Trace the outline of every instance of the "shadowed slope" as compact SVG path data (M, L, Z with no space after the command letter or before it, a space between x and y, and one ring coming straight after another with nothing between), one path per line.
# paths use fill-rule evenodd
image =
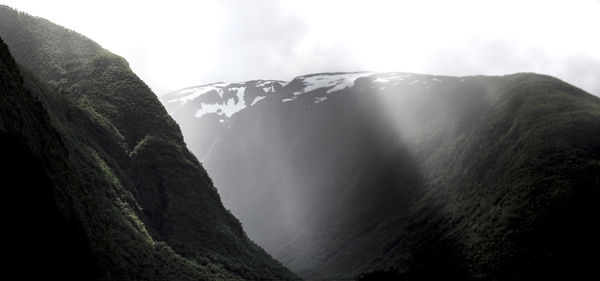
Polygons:
M89 198L77 212L88 235L93 253L98 257L104 270L103 275L113 278L152 279L186 279L193 280L223 277L292 279L296 277L247 238L238 222L222 205L218 194L206 172L185 146L178 128L146 85L132 73L124 60L108 52L87 38L46 21L2 7L0 11L0 34L14 52L16 60L24 67L25 87L44 104L52 123L64 141L75 176L81 184L81 192L66 188L72 201L66 201L67 205L82 201L83 194L89 194Z

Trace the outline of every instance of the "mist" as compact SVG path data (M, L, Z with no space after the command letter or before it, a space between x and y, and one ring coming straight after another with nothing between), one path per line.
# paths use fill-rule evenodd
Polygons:
M256 280L477 280L582 279L596 273L596 261L588 257L600 250L600 231L593 227L600 213L600 98L586 92L598 93L599 38L595 36L599 1L560 2L556 1L264 1L140 2L105 2L101 3L20 1L12 4L23 12L0 4L0 142L16 149L2 166L9 174L8 197L16 199L10 228L19 241L11 251L18 275L32 266L25 257L37 251L38 231L24 224L57 230L43 254L49 262L40 272L58 276L72 271L74 262L78 279L159 280L202 280L225 279ZM73 30L24 12L45 16Z
M526 196L518 189L532 179L535 187L549 164L541 164L542 173L536 170L536 159L546 157L570 135L564 133L573 128L569 120L597 115L594 110L584 111L596 98L553 77L526 73L502 76L470 76L460 77L393 72L361 72L357 73L325 73L300 76L288 83L273 81L280 88L263 88L265 80L194 88L165 95L161 101L181 127L186 143L210 174L225 206L240 220L248 236L275 258L304 278L350 278L358 273L375 270L372 264L396 264L401 272L411 263L414 245L443 245L446 252L440 254L436 248L423 255L441 257L442 261L435 260L431 270L452 264L452 268L459 268L464 249L489 234L495 242L505 239L499 225L488 228L488 219L502 225L506 216L522 216L514 213ZM202 111L204 106L223 105L244 107L233 115ZM437 234L452 237L456 232L469 237L460 242L435 240ZM595 141L596 132L591 137L576 135L573 141ZM488 46L488 50L500 53L507 51L497 46ZM578 128L595 131L584 124ZM520 158L531 154L538 158ZM503 199L515 195L514 201ZM575 63L573 68L585 68Z

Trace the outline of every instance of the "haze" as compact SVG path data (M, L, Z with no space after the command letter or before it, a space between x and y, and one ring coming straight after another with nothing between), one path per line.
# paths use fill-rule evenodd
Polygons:
M302 74L331 71L399 71L451 75L495 75L518 72L537 72L556 76L600 96L600 38L597 34L600 23L600 1L588 0L566 1L357 1L154 1L47 1L9 0L2 3L36 16L40 16L81 33L128 60L133 70L159 95L180 88L219 81L234 82L260 78L287 80Z

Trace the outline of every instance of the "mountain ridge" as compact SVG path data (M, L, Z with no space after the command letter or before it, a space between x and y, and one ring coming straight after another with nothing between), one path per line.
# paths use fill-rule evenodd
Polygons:
M582 220L592 221L596 212L586 196L580 197L578 189L597 200L598 162L600 100L554 77L529 73L520 73L503 76L477 76L457 77L403 73L327 73L300 76L253 107L246 108L231 116L220 131L209 128L219 114L196 117L174 114L193 153L203 156L203 162L213 177L225 204L239 217L249 235L273 255L304 278L354 278L362 273L395 271L402 278L422 280L450 276L461 279L512 279L527 276L569 276L568 271L552 266L553 270L542 271L544 262L563 263L564 267L590 273L589 263L581 260L584 242L592 248L598 247L587 233L570 254L555 240L557 235L540 231L554 227L584 225ZM553 214L565 204L558 194L568 194L568 205L562 215ZM527 244L523 237L539 237L541 245ZM207 143L197 143L193 134L202 134ZM569 153L580 158L576 165L570 164ZM576 241L574 234L552 230ZM555 175L543 169L561 166ZM558 253L552 259L544 256L543 251ZM589 180L576 180L578 173L584 173ZM564 258L576 254L579 264ZM538 264L526 270L519 264ZM581 203L582 212L575 210L577 202ZM533 211L527 211L527 204L532 204ZM548 221L554 215L556 222Z

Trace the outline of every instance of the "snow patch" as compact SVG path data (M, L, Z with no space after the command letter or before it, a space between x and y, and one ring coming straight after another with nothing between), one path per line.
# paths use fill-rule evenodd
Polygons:
M330 74L317 75L305 77L306 76L298 77L304 86L302 90L295 92L294 95L296 96L319 89L325 88L329 88L325 93L330 93L352 87L356 79L363 77L372 75L372 72L363 72L359 73Z
M267 96L259 96L255 97L250 106L251 106L255 105L258 102L265 98Z
M393 80L403 80L404 78L408 78L412 76L413 75L408 74L398 73L389 73L387 76L388 79Z
M184 96L169 100L168 102L179 102L181 107L186 104L186 103L212 91L216 91L221 94L223 86L224 88L228 84L222 83L210 84L212 85L203 86L179 92L177 95L184 95ZM187 94L191 92L193 94Z
M247 107L244 99L246 87L250 82L232 84L220 82L186 89L168 95L168 99L162 101L170 104L175 103L175 107L168 113L172 115L189 102L193 101L202 96L208 94L216 94L220 97L208 103L204 102L197 102L192 105L196 107L194 115L198 119L206 114L215 113L224 117L230 117L234 114ZM276 92L276 85L282 85L286 83L282 81L264 80L257 80L251 85L263 90L264 94L260 94L247 104L251 107L266 97L264 96Z
M199 109L195 112L195 117L199 118L205 115L205 114L214 113L221 115L225 115L226 117L230 117L234 114L245 108L244 99L245 87L238 87L236 88L230 88L230 90L237 90L236 95L237 101L232 97L222 102L214 104L201 104ZM219 93L222 98L222 91Z
M376 78L378 79L373 80L374 83L388 83L390 80L380 77Z
M328 98L326 97L316 97L314 103L317 104L322 102L326 100Z
M284 84L288 82L281 81L265 80L259 80L259 82L255 83L256 87L271 87L275 84L283 85Z
M260 81L255 84L257 88L262 88L263 92L266 93L270 93L275 92L275 84L277 84L281 86L285 84L286 84L286 82L278 81Z
M406 78L408 78L412 76L413 75L402 73L381 73L383 74L378 74L376 79L371 82L376 83L385 83L394 82L393 86L397 85Z

